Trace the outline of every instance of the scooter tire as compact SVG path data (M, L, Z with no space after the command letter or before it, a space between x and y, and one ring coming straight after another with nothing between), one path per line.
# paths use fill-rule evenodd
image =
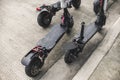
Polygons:
M96 15L97 15L100 10L100 2L98 1L96 2L94 2L94 9L93 9Z
M36 58L32 59L32 60L29 65L25 67L25 71L26 73L29 77L33 77L37 76L40 72L40 70L44 63L42 62L41 61L39 58ZM35 71L36 68L36 73Z
M70 64L75 60L75 55L74 54L69 51L71 50L68 50L65 55L64 59L65 63Z
M81 0L72 0L72 4L75 9L78 9L79 8L81 4Z
M40 13L39 14L37 18L37 21L40 26L44 28L46 28L50 25L52 18L50 15L50 13L46 11L44 11Z

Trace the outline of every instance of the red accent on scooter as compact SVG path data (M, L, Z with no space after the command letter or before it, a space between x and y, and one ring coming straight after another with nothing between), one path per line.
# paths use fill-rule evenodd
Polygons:
M64 24L64 19L65 19L63 15L62 17L62 24Z
M38 46L32 49L32 50L36 52L42 52L42 50L41 46Z
M41 11L41 8L39 7L35 9L38 11Z
M100 6L102 6L102 4L103 0L100 0Z

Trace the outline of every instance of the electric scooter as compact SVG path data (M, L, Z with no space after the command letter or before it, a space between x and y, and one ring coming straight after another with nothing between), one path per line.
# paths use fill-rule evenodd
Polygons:
M52 27L51 31L43 38L38 42L37 46L36 46L22 58L21 63L25 66L25 70L26 74L30 77L34 77L38 75L40 71L40 70L44 64L44 62L48 55L55 46L57 43L62 37L66 32L69 33L70 33L71 30L74 24L73 18L69 13L67 8L64 8L64 12L62 18L61 17L62 21L61 24L58 24Z
M82 24L81 31L78 37L74 39L73 40L73 41L67 44L68 48L65 49L67 49L66 52L64 59L65 63L69 64L73 62L78 56L79 53L82 52L83 48L84 50L84 47L91 38L99 31L100 31L105 24L106 22L106 15L105 17L103 6L104 8L104 1L106 0L100 0L102 1L102 5L100 5L100 10L97 16L97 17L96 21L92 23L87 26L86 27L84 22L82 22Z
M62 9L61 6L61 1L62 3L63 1L64 5L65 3L67 8L71 8L73 4L73 7L76 9L78 9L81 3L81 0L61 0L51 5L44 5L37 8L35 9L38 11L40 11L39 16L38 14L37 20L38 24L44 28L48 27L50 24L53 17L56 13L57 12Z

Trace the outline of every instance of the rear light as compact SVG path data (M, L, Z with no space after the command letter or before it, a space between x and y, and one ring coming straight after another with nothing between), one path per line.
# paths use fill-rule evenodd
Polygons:
M39 7L35 9L38 11L41 11L41 8Z
M41 52L42 51L42 47L40 46L38 46L32 49L32 50L36 52Z

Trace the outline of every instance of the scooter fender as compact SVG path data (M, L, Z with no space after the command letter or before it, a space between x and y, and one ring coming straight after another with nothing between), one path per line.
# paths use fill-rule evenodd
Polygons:
M50 11L45 8L44 8L40 11L39 15L40 14L44 12L46 12L50 13Z
M22 58L21 62L24 66L28 66L33 58L35 57L35 53L31 52L30 52L27 54Z
M94 3L92 4L96 5L100 3L99 0L94 0Z

